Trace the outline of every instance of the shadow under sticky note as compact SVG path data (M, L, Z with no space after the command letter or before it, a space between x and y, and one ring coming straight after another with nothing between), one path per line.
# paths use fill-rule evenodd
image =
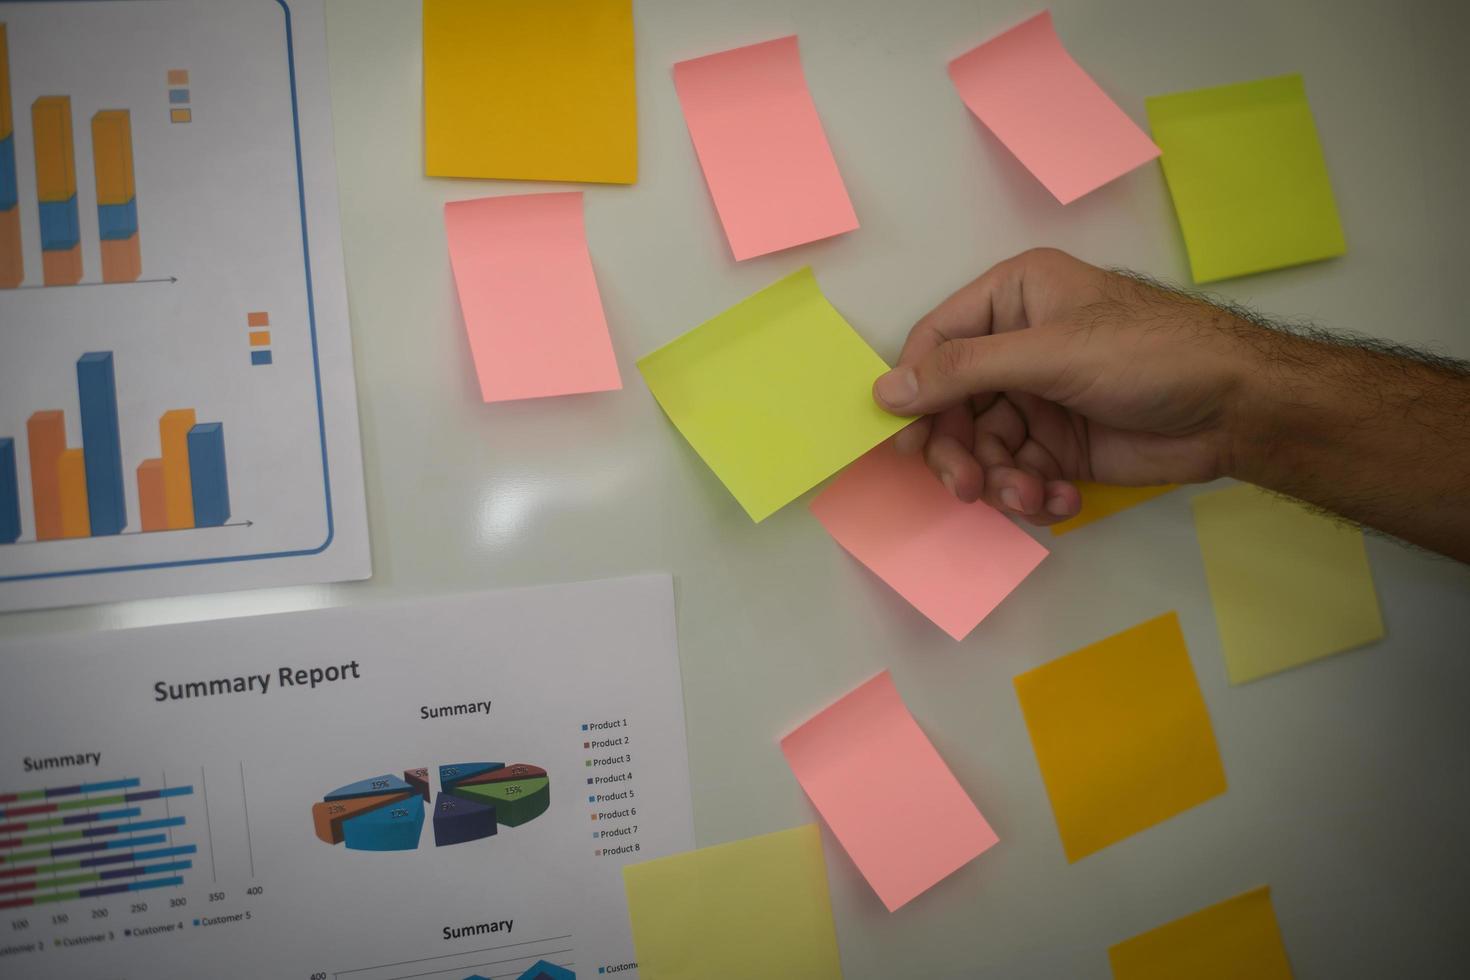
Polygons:
M1325 160L1300 74L1148 98L1145 104L1155 140L1163 152L1161 163L1188 251L1193 281L1203 283L1344 255L1346 247Z
M1002 514L982 502L963 503L950 494L916 454L900 455L888 440L847 467L810 505L813 513L836 541L957 641L962 639L1046 557L1046 549Z
M558 0L554 3L519 0L423 0L423 64L425 163L428 176L631 183L637 180L637 123L634 66L634 37L631 0Z
M997 836L908 711L887 670L818 714L781 740L781 747L794 774L843 847L891 913L997 843ZM901 774L902 789L883 793L881 806L875 803L875 781L880 773Z
M1226 791L1226 779L1211 725L1175 612L1167 613L1016 677L1014 683L1068 860L1074 862Z
M1061 535L1155 498L1176 489L1176 485L1170 484L1156 486L1130 487L1082 482L1078 484L1083 506L1077 515L1051 526L1051 534Z
M808 89L802 69L796 36L790 36L677 63L673 70L675 87L697 155L735 259L741 260L857 229L858 221Z
M1239 684L1381 639L1385 633L1361 531L1313 512L1298 502L1244 484L1197 495L1192 500L1196 529L1231 684Z
M483 399L487 402L619 389L621 382L585 238L580 191L485 198L446 203L444 216L451 262Z
M755 521L759 522L903 427L909 420L890 415L874 404L870 386L888 368L823 296L809 267L786 277L638 361L643 378L669 418Z
M814 824L626 866L623 875L639 975L646 980L703 980L715 977L799 977L805 980L839 980L842 976L830 903L825 862L819 830Z
M1261 887L1204 909L1110 947L1109 954L1114 980L1243 980L1291 980L1292 974L1273 908L1269 887Z
M1068 203L1159 156L1159 147L1121 110L1067 52L1056 33L1050 13L1044 11L950 62L949 74L964 103L1063 205Z

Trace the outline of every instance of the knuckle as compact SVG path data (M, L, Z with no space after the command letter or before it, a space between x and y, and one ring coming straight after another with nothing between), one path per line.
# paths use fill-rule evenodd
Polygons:
M943 378L956 379L963 378L972 372L976 360L973 346L962 341L950 341L942 344L935 349L934 362L937 375Z

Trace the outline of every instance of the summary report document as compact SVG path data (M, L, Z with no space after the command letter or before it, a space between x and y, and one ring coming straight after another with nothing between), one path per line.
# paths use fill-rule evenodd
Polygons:
M0 646L6 673L0 707L0 975L45 978L246 978L368 980L638 976L622 879L623 866L693 848L692 814L671 581L668 576L643 577L30 640Z

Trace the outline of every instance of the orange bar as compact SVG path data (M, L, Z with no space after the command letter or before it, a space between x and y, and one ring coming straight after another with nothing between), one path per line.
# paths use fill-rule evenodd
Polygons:
M36 412L27 420L27 433L29 448L29 461L37 540L53 540L63 537L62 510L58 466L61 454L66 450L66 436L63 411L58 410Z
M197 423L194 409L177 409L166 412L160 419L159 427L168 529L185 529L194 527L191 473L188 454L187 437L189 430Z
M18 206L13 206L7 210L0 213L0 288L14 288L20 285L24 278L20 220L20 210Z
M91 119L94 166L94 179L98 205L125 205L135 197L135 191L130 112L123 109L99 110Z
M43 283L49 286L74 284L80 281L82 274L80 243L65 251L55 250L42 250L42 263Z
M11 93L9 77L8 42L6 25L0 22L0 140L12 134L14 130L11 103Z
M168 526L164 474L164 464L162 458L151 458L143 461L138 467L136 472L142 525L142 530L146 532L167 530Z
M262 347L269 346L271 342L270 337L270 331L266 330L260 330L249 332L249 342L251 347Z
M71 103L68 96L44 96L34 101L32 107L32 131L38 199L43 202L63 202L77 194L72 131Z
M101 251L102 277L105 283L137 281L141 274L141 258L138 234L134 234L126 240L104 240L100 241Z
M84 455L82 448L65 449L60 455L57 464L62 530L62 538L74 538L90 536L90 527Z
M171 86L188 85L189 81L189 74L188 70L182 69L172 69L167 71L167 84Z
M247 312L247 326L252 327L264 327L269 326L269 316L268 312Z

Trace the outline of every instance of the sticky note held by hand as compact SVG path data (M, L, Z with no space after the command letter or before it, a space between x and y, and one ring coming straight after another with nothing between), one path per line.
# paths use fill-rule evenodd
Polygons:
M789 36L677 63L673 71L677 93L702 170L735 258L741 260L854 230L859 224L803 75L796 36Z
M898 909L997 843L997 836L909 712L886 670L812 718L781 741L782 750L799 782L837 838L889 911ZM902 790L882 792L880 803L874 793L880 777L901 777Z
M580 192L495 197L446 203L445 224L451 262L482 394L485 402L620 389L621 382L586 242Z
M810 269L801 269L639 360L638 368L665 413L755 521L761 521L907 424L876 406L870 386L888 368L823 296Z
M646 980L703 980L707 978L802 978L806 980L842 980L820 833L816 825L808 825L623 867L623 875L639 975Z
M549 3L520 0L423 0L423 70L426 173L430 176L631 183L637 179L637 131L632 0L558 0Z
M1226 791L1226 780L1216 741L1176 614L1171 612L1098 642L1014 678L1015 687L1068 860L1074 862Z
M1066 204L1159 156L1159 148L1107 95L1067 52L1057 35L1049 12L1043 12L950 62L950 77L966 105L1062 204Z
M1300 74L1148 98L1145 104L1155 140L1163 150L1162 166L1187 248L1193 281L1203 283L1344 255L1346 247L1325 160Z
M918 454L900 455L889 440L848 466L811 504L811 510L838 543L955 639L960 641L1046 557L1046 549L998 511L981 502L963 503L948 492Z

